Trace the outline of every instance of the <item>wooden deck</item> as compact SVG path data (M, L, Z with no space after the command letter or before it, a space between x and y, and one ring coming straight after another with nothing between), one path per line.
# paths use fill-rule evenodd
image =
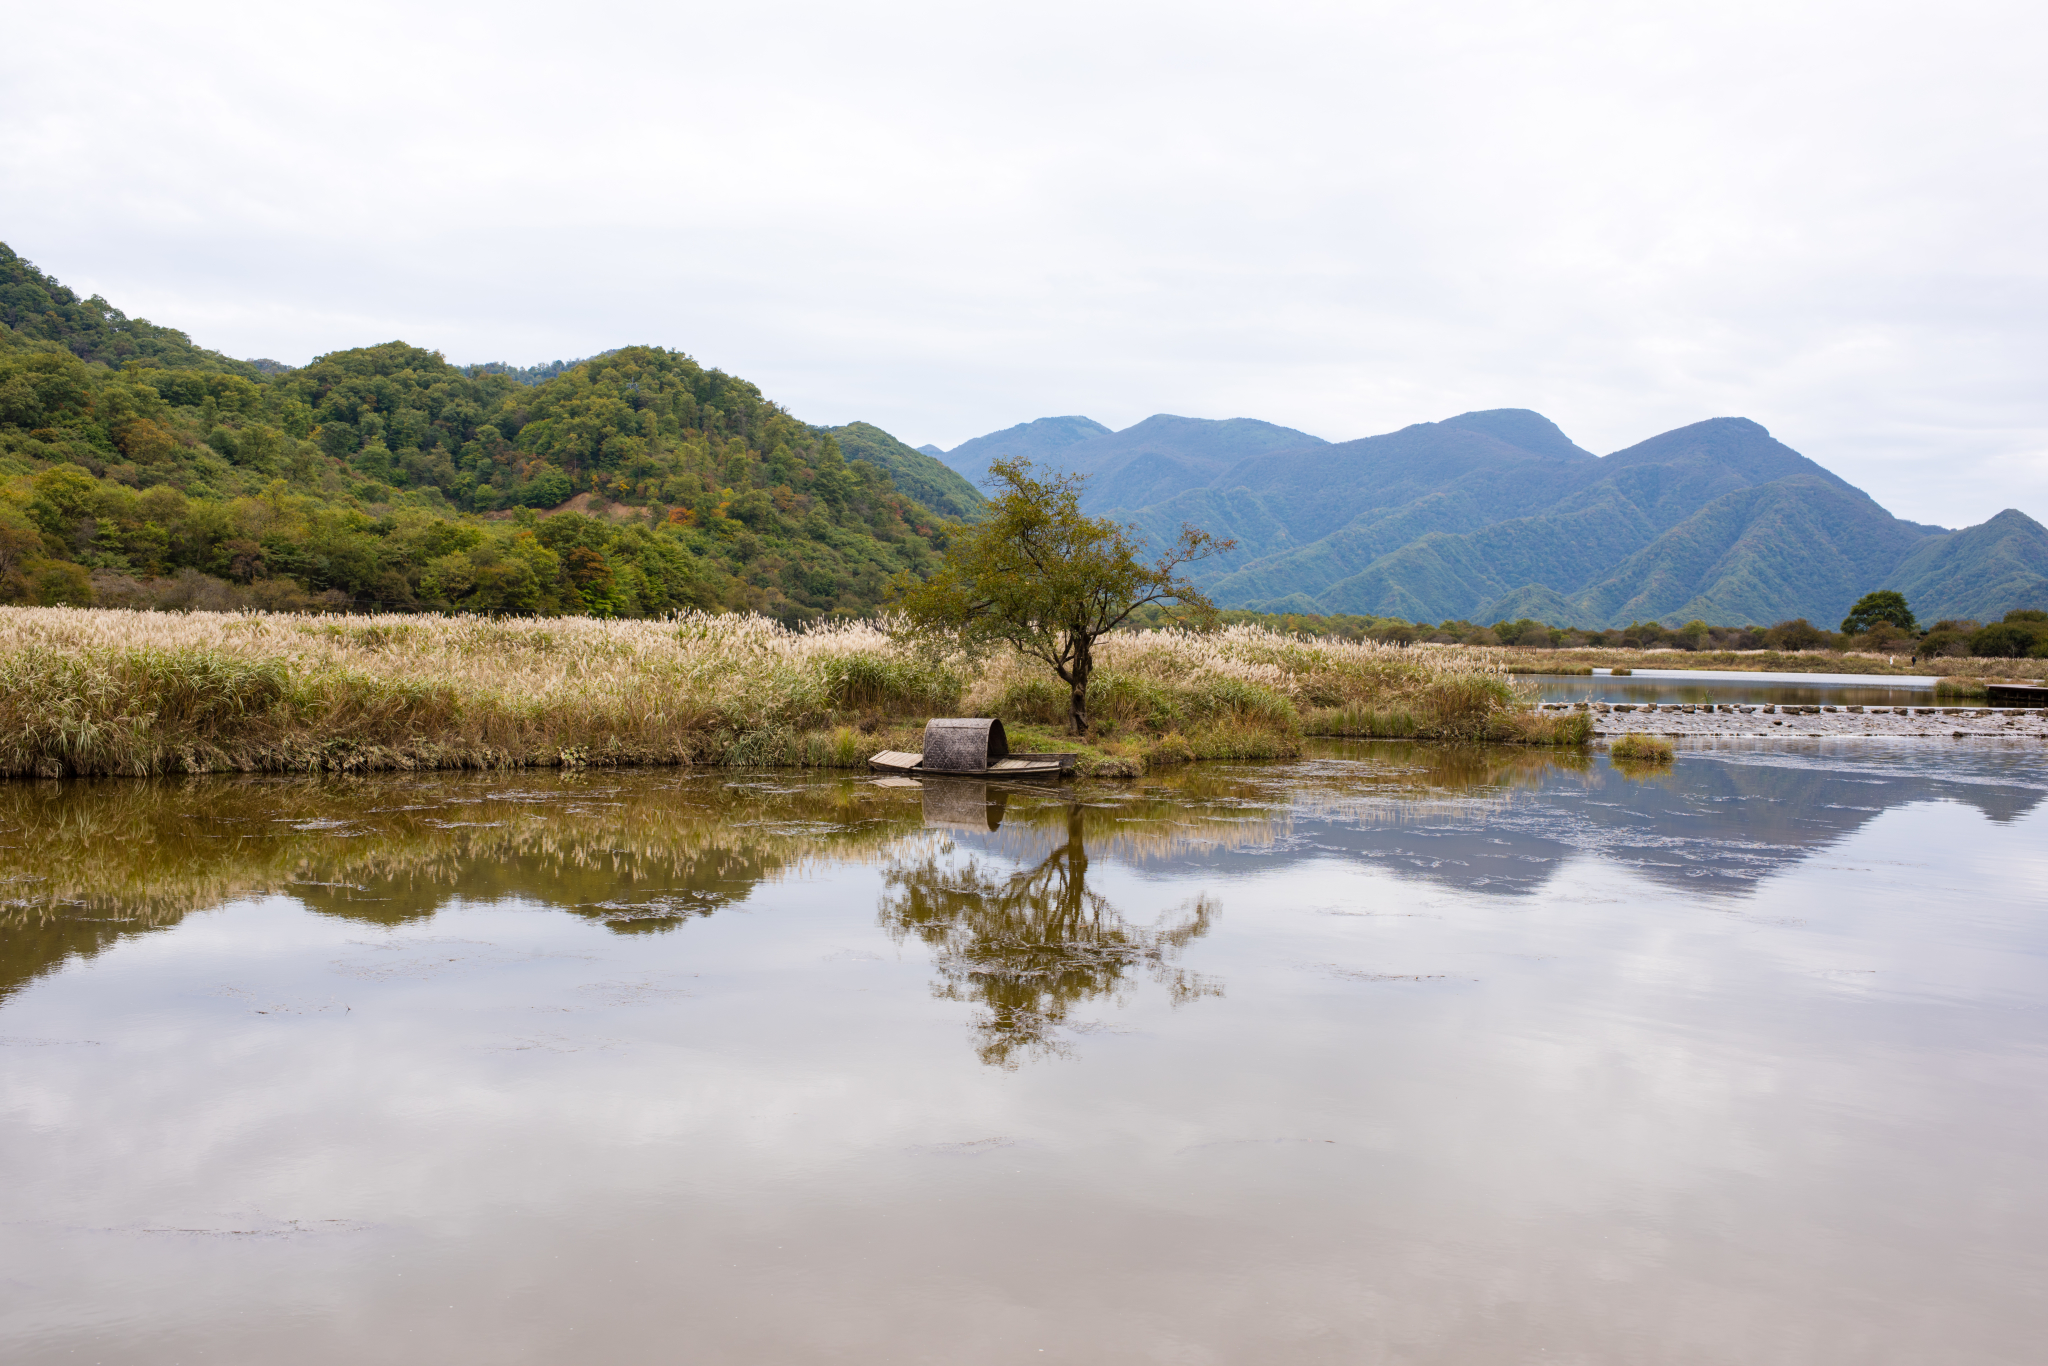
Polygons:
M1005 778L1049 777L1071 772L1075 766L1077 755L1056 753L1036 754L1013 754L984 769L937 772L922 768L922 753L883 751L872 756L868 762L873 769L925 778L952 777Z

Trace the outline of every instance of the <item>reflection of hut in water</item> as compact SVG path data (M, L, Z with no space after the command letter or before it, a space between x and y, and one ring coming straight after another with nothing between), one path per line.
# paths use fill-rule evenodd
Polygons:
M926 777L921 792L924 824L928 827L952 828L977 832L995 832L1001 824L1008 800L1008 793L1003 787L974 779Z

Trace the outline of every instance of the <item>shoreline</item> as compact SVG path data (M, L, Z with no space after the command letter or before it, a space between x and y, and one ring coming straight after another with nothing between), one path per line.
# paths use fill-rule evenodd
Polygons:
M1408 648L1466 652L1497 660L1505 670L1518 675L1570 675L1581 669L1608 670L1618 666L1633 669L1639 678L1653 671L1692 676L1708 673L1729 673L1746 682L1755 682L1763 674L1791 674L1804 681L1830 674L1861 683L1895 679L1973 679L1983 681L2034 681L2048 674L2048 662L2033 658L1885 655L1857 652L1811 651L1687 651L1665 648L1646 650L1606 647L1563 647L1548 649L1501 646L1416 645Z
M1621 704L1577 702L1537 704L1539 715L1586 712L1597 738L1642 733L1672 738L1710 737L1778 739L1877 736L1935 739L2048 739L2048 708L1917 706L1885 707L1761 704Z
M1819 686L1880 687L1907 691L1934 691L1944 678L1936 675L1810 673L1764 670L1671 669L1643 668L1617 675L1609 668L1596 668L1591 675L1563 675L1517 674L1525 678L1603 678L1617 680L1645 679L1659 681L1681 680L1707 683L1772 684Z

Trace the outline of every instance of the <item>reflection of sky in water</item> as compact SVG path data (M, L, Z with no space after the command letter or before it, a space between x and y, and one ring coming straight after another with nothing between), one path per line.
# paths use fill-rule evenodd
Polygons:
M892 794L842 779L713 775L453 776L330 784L26 785L0 793L6 999L0 1003L0 1155L11 1189L0 1241L0 1346L11 1361L1229 1361L2030 1361L2047 1326L2048 1204L2037 1148L2048 1117L2048 855L2039 749L1834 741L1825 746L1684 748L1671 773L1636 782L1593 757L1334 744L1300 766L1202 766L1123 789Z

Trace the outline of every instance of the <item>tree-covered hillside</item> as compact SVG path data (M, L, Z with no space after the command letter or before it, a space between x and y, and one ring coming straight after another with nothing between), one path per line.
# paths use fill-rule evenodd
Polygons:
M275 362L239 361L193 345L185 333L140 319L130 319L98 295L84 301L0 242L0 323L20 337L55 342L82 359L115 367L132 360L152 360L159 364L260 377L266 365L279 370Z
M497 366L466 373L435 353L397 342L333 353L295 371L240 362L194 347L184 335L127 318L100 299L84 303L2 247L9 324L0 330L0 600L163 605L379 605L389 608L640 615L687 607L754 609L789 620L874 609L892 574L926 572L945 539L945 518L897 490L883 468L843 457L835 439L796 420L747 383L660 348L626 347L531 384Z
M987 500L966 478L929 454L907 444L872 424L856 422L824 430L837 442L845 458L865 460L888 473L898 490L922 505L954 520L971 520L982 516Z

